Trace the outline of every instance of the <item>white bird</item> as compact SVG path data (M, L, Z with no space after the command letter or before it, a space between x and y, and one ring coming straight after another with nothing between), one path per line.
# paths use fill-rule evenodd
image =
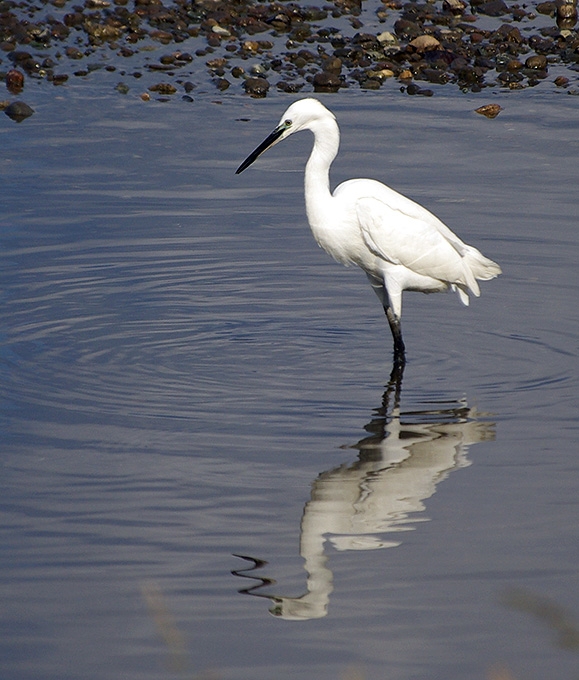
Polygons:
M428 293L455 290L465 305L469 305L469 293L479 297L480 291L477 280L489 280L502 273L499 265L484 256L475 248L466 244L435 216L423 207L376 180L368 179L354 179L343 182L331 194L329 176L330 167L338 152L340 135L335 116L316 99L306 98L294 102L286 111L275 129L247 158L237 169L236 174L241 173L269 148L296 132L309 129L314 135L314 145L305 170L305 199L307 216L315 241L335 260L347 266L354 264L363 269L384 308L393 337L395 365L404 366L405 350L401 331L402 291L407 290Z

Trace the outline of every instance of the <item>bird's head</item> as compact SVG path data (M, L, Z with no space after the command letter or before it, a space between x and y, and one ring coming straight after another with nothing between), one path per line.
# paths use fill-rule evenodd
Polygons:
M299 131L313 128L317 122L330 119L335 121L333 114L322 104L317 99L311 98L306 98L294 102L286 111L281 118L279 124L271 133L246 159L236 170L236 174L240 173L248 167L265 151L292 134Z

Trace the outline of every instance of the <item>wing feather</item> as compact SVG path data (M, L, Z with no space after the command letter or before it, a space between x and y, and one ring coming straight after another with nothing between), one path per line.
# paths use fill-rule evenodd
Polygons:
M377 255L394 264L399 264L418 274L453 284L462 284L471 289L474 294L479 294L479 289L474 277L468 268L464 266L463 256L469 248L433 215L408 199L390 202L371 196L359 198L356 204L356 211L363 238L368 248ZM393 192L397 200L400 195Z

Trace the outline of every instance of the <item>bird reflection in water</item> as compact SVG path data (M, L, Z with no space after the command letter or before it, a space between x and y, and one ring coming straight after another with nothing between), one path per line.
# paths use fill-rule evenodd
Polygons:
M326 616L333 585L333 577L323 548L327 539L337 551L354 550L372 550L398 546L400 541L386 535L412 530L415 523L425 520L416 515L425 511L424 501L435 493L437 485L453 471L470 464L466 456L469 445L494 439L494 425L463 400L448 402L429 402L416 410L400 412L401 373L395 369L383 396L381 405L364 429L370 434L352 446L345 447L359 450L355 461L321 473L313 483L311 498L305 505L300 528L300 551L307 574L307 590L302 596L292 597L263 593L264 589L275 590L276 581L256 574L267 562L253 557L236 555L252 564L231 573L256 582L238 592L266 598L274 603L269 612L274 616L289 620L307 620Z

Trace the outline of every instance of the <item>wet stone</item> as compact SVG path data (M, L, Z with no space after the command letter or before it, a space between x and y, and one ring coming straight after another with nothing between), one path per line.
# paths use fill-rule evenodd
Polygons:
M255 98L261 98L266 97L268 91L270 86L268 81L264 78L258 77L246 79L244 83L244 88L247 94Z
M549 1L547 2L542 2L536 5L536 11L541 14L550 16L554 18L557 13L557 3Z
M63 85L68 81L69 77L67 74L54 74L52 77L52 83L56 86Z
M440 42L434 36L428 35L422 35L415 38L407 44L418 52L423 52L436 49L440 47Z
M448 83L451 79L451 75L443 70L428 68L426 68L421 70L421 76L426 80L431 83L438 84L444 84Z
M538 53L549 54L553 49L554 45L552 40L536 35L532 35L529 39L528 43L531 48Z
M570 3L566 3L559 6L557 10L557 27L565 29L573 29L576 23L577 23L578 15L577 9L575 5Z
M67 47L65 51L66 56L71 59L79 60L83 58L84 56L83 52L81 52L78 48L74 47Z
M450 12L456 15L463 14L466 9L467 5L463 0L443 0L442 6L444 11Z
M231 83L225 78L217 78L215 82L217 89L221 91L225 91L226 90L230 87Z
M339 76L334 73L327 71L323 71L315 74L313 80L314 92L337 92L341 85L342 84Z
M24 86L24 76L21 72L16 69L11 69L6 75L5 80L6 86L9 92L13 94L17 94L21 92Z
M369 78L361 81L360 86L362 89L371 90L377 90L381 88L382 83L380 79L374 78Z
M9 105L4 109L4 113L13 120L17 122L21 122L32 115L33 115L34 111L29 105L24 102L20 101L15 101Z
M411 40L419 36L422 32L421 27L417 23L407 20L401 19L396 21L394 27L395 32L397 37L404 40Z
M491 119L495 118L499 114L502 109L501 105L495 104L487 104L475 109L475 112L486 117Z
M503 85L510 85L516 83L520 83L523 79L523 75L518 73L509 72L505 71L498 75L498 81Z
M171 95L177 93L177 88L169 83L158 83L153 85L148 88L149 91L156 92L162 95Z
M526 68L530 69L539 70L546 70L548 64L547 57L543 55L536 55L530 57L526 59L525 64Z
M490 0L477 6L477 9L479 13L494 17L499 17L509 13L509 9L507 5L501 0Z
M7 52L14 67L25 75L59 84L66 81L52 72L66 60L99 59L105 65L109 57L102 53L113 49L113 56L131 58L157 47L157 54L138 63L141 70L162 72L164 78L180 77L178 71L195 59L189 52L164 49L159 45L188 41L192 54L208 58L207 70L195 63L196 73L221 89L229 86L231 78L245 78L244 89L250 96L265 97L269 87L266 75L275 73L281 76L277 86L281 91L296 92L305 86L316 91L335 92L344 87L378 88L390 74L411 74L407 77L439 84L453 83L464 91L478 91L483 87L507 86L511 89L535 85L547 76L548 62L557 61L561 68L579 71L579 39L573 28L578 20L575 0L542 1L536 6L496 0L454 0L428 1L384 0L374 16L387 22L392 31L378 31L361 14L361 0L336 0L330 5L313 6L296 2L289 3L215 0L167 3L162 0L81 0L47 0L50 5L64 9L58 16L44 15L31 0L0 0L6 11L0 14L0 50ZM341 16L355 30L342 33L331 22ZM50 64L45 51L39 56L37 50L60 46ZM504 18L491 24L499 27L491 31L482 15ZM532 26L536 11L552 18ZM72 72L79 76L90 76L90 65ZM545 57L546 63L528 56ZM116 70L110 62L103 68Z
M277 89L283 92L294 94L299 92L303 88L304 84L303 82L297 82L281 81L276 84Z

